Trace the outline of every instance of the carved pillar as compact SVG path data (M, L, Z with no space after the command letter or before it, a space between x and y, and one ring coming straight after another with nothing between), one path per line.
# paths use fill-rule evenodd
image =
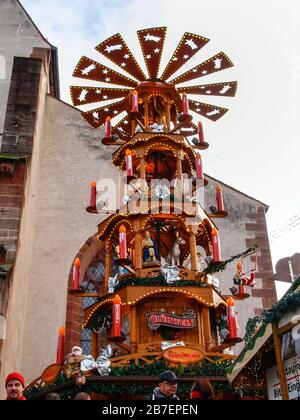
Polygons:
M144 118L144 123L147 130L149 129L149 107L148 98L145 98L144 107L144 113L145 111Z
M191 262L191 270L194 271L198 271L198 266L197 251L196 232L193 231L195 230L191 228L191 230L189 233L190 244Z
M135 259L134 263L135 267L134 266L135 270L141 270L142 268L142 240L143 240L141 232L137 232L135 236Z
M171 129L171 104L168 102L167 101L166 108L166 116L167 122L166 120L167 126L167 131L168 133Z
M211 347L212 339L211 334L210 317L209 308L207 307L203 307L202 313L203 315L203 324L204 328L205 344L206 352L209 352Z
M133 353L133 354L137 353L138 346L137 339L137 309L136 305L132 305L131 307L130 318L130 333L131 353Z
M106 250L105 259L105 279L104 290L107 291L108 289L108 285L109 277L111 276L112 258L111 252L111 248L108 243L108 239L106 239L105 252Z

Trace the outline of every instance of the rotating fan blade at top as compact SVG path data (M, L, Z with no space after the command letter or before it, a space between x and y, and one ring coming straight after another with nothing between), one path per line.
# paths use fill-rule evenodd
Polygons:
M195 95L221 96L235 97L237 90L238 82L224 82L222 83L218 83L194 86L177 88L179 93L183 93Z
M124 86L135 87L137 86L137 82L99 63L84 56L81 59L77 65L72 77L76 77L84 79L106 83L119 85Z
M203 63L197 66L183 74L170 81L172 83L176 85L202 77L230 68L234 66L231 60L222 52L221 52Z
M216 121L223 117L228 111L228 109L208 104L199 102L197 102L190 100L189 103L190 109L194 112L203 116L206 118L210 119L212 121Z
M177 47L171 59L163 73L160 79L167 80L178 70L199 52L209 41L209 39L192 33L186 32Z
M131 90L129 89L105 88L101 88L77 86L71 86L71 95L72 101L74 106L80 106L92 103L107 101L115 99L124 98L130 94Z
M120 34L116 34L97 46L96 50L119 67L135 78L139 81L146 80L146 77L124 40Z
M143 30L137 32L144 59L146 64L148 73L151 80L157 79L161 61L162 54L164 46L167 31L167 27L160 27L156 28L152 28Z
M107 117L109 117L112 119L116 117L121 113L125 111L125 100L123 100L118 102L86 112L82 112L82 116L95 128L99 128L100 126L104 125Z

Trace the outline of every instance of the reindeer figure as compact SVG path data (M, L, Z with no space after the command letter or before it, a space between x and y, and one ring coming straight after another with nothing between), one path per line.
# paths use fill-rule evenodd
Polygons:
M170 251L166 259L167 264L171 266L179 266L180 264L180 256L181 252L180 250L180 246L184 246L186 243L186 241L180 236L179 235L178 231L176 234L176 240L173 247Z

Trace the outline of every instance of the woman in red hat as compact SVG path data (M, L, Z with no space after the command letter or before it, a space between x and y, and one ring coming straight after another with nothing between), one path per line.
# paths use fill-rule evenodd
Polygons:
M9 374L6 379L5 384L7 396L7 400L25 400L27 399L23 396L23 392L25 387L25 382L23 377L20 373L16 372L12 372L14 373Z

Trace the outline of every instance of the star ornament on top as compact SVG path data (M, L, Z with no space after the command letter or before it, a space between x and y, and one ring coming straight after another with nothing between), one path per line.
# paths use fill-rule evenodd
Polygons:
M122 73L84 56L80 60L73 73L74 77L93 81L93 86L71 86L71 93L73 105L78 107L95 104L94 108L88 111L82 111L82 117L96 129L104 126L107 117L112 118L112 132L120 134L122 141L128 141L131 136L131 128L130 124L125 125L124 119L128 117L126 105L126 99L134 90L138 90L141 83L159 80L163 83L173 84L179 94L209 96L211 101L213 97L234 97L237 90L237 82L226 81L218 83L199 85L199 79L209 76L213 74L233 67L233 63L224 52L220 52L207 60L185 72L180 74L181 67L187 65L193 57L204 49L210 40L202 36L187 32L182 37L164 70L160 71L161 62L167 31L167 27L156 27L141 30L137 32L138 38L147 70L148 76L143 71L125 41L120 34L116 34L98 45L96 50L121 69ZM190 111L212 121L217 121L227 113L228 109L201 101L196 108L190 107ZM191 136L195 134L195 125L194 130L185 130L184 135ZM102 101L111 101L107 104L100 105ZM96 82L100 82L101 86L94 87ZM113 87L106 87L102 85L107 83ZM190 84L195 80L195 85ZM123 120L119 118L123 114ZM174 77L175 73L180 75Z

